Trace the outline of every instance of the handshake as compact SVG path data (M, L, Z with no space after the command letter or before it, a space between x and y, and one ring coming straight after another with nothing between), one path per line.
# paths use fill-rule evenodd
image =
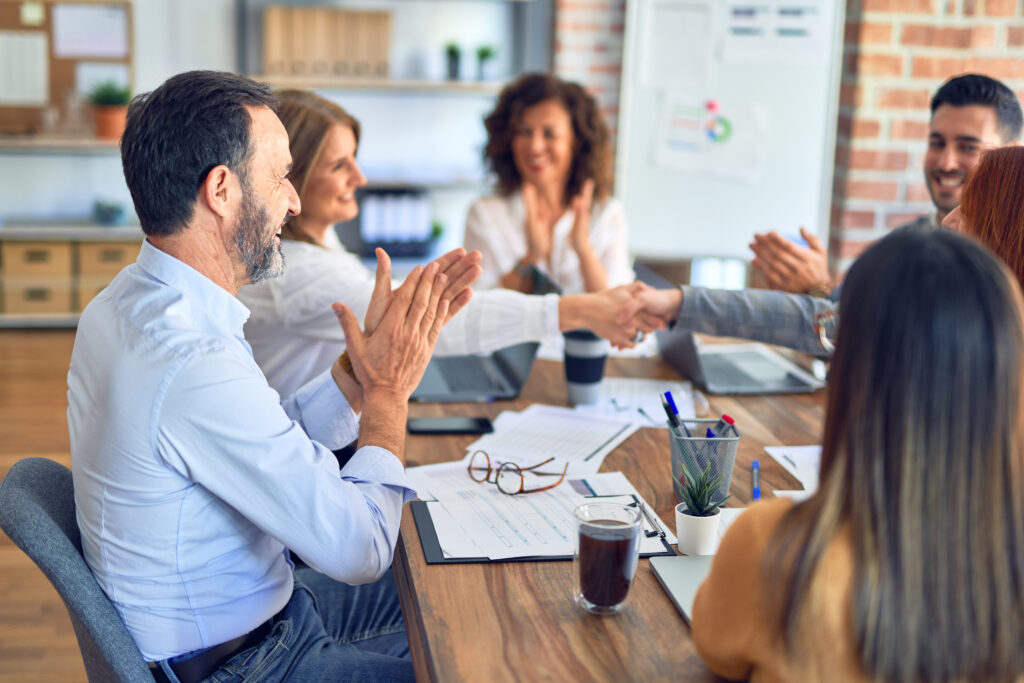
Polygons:
M682 302L682 291L678 288L659 290L638 281L608 289L601 292L564 296L559 301L559 325L562 331L585 328L608 340L617 348L630 348L641 341L647 333L665 328L676 317Z
M353 407L358 410L366 391L381 388L403 403L415 387L432 353L440 330L472 297L471 285L480 275L480 253L456 249L424 267L417 267L399 287L392 289L390 260L383 250L377 249L378 265L374 289L361 329L355 314L341 303L335 303L334 308L345 334L348 352L332 367L332 374ZM647 333L665 328L677 315L681 302L681 289L656 290L640 281L599 292L560 296L558 306L560 332L587 328L617 348L631 348L641 341Z

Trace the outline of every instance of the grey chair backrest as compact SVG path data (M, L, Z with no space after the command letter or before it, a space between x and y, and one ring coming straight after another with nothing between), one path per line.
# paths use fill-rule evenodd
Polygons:
M0 484L0 527L39 567L57 590L69 613L78 641L88 677L91 682L155 683L146 663L119 616L84 560L76 517L71 472L61 464L44 458L27 458L16 462Z

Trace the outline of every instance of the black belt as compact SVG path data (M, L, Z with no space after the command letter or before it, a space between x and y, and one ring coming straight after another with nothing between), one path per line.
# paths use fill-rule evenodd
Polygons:
M271 630L272 617L249 633L211 648L191 658L169 665L181 683L196 683L206 678L216 671L220 666L236 653L257 645L265 639ZM164 671L156 664L150 664L150 672L157 683L170 683Z

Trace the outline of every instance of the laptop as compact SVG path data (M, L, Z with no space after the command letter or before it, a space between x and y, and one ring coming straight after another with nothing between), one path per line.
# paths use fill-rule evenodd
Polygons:
M756 343L702 345L691 332L684 330L673 330L656 332L659 350L666 361L711 394L775 394L812 392L825 384L788 359L764 345Z
M685 376L712 394L775 394L812 392L823 387L824 383L781 354L762 344L752 342L737 344L701 344L691 331L680 329L656 331L656 338L662 357ZM675 286L644 266L636 266L637 279L658 288L671 288Z
M434 358L429 363L421 381L410 399L422 402L450 402L487 401L517 398L534 364L539 346L538 342L526 342L501 349L489 355L468 355Z
M698 588L709 573L714 555L692 556L678 556L655 556L650 558L650 565L654 574L687 622L691 623L693 604Z

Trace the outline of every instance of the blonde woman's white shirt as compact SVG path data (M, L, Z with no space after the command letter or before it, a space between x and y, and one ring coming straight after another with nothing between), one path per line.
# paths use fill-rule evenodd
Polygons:
M283 276L242 288L237 297L252 311L243 332L269 384L285 397L330 366L345 348L344 334L330 305L337 300L348 306L361 321L364 317L373 291L374 275L358 257L345 249L331 229L325 247L292 240L282 240L285 268ZM540 341L559 334L558 296L529 296L506 290L493 290L485 292L475 292L471 302L448 323L441 332L435 352L438 356L489 353L506 346L528 341Z
M484 271L476 286L481 289L498 287L501 277L512 270L520 259L527 255L526 212L521 192L516 192L506 197L490 196L479 198L471 207L467 217L465 243L466 249L479 249L483 255L482 266ZM593 203L590 224L590 240L596 254L607 270L609 287L630 283L635 279L628 250L628 234L624 211L619 201L610 197ZM548 263L537 266L562 288L564 294L577 294L585 291L580 261L570 242L570 234L575 216L570 208L556 223L553 233L552 251Z

